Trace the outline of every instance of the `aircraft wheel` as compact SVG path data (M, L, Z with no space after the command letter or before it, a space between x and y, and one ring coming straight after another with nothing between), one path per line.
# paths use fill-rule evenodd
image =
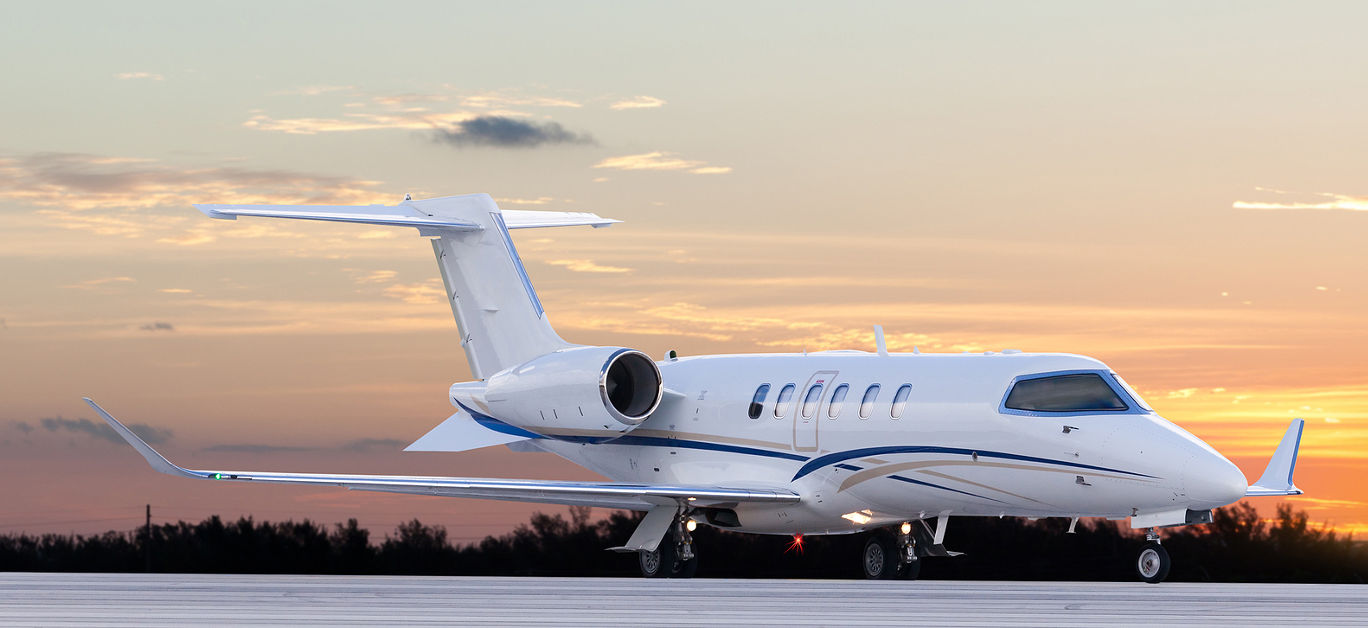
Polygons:
M1169 573L1171 565L1171 560L1166 550L1159 543L1148 543L1141 549L1136 563L1137 573L1142 580L1148 583L1158 583L1163 581Z
M898 575L898 560L893 543L885 534L876 533L869 536L861 556L862 573L866 579L892 579Z
M673 550L669 552L670 556L668 562L666 559L664 548L669 544L663 540L656 550L639 550L639 564L642 576L649 578L655 578L666 577L666 570L662 566L667 562L673 563Z
M676 545L672 536L668 536L661 541L656 550L651 551L639 550L639 564L643 577L652 578L692 578L696 573L698 566L698 557L695 545L694 556L687 561L679 559Z

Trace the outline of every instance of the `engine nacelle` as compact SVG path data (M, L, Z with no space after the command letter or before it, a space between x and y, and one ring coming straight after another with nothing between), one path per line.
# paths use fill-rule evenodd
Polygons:
M615 437L631 430L650 416L660 403L663 393L662 377L654 361L642 352L623 347L576 347L548 354L495 374L486 381L484 396L491 413L498 419L532 432L549 436Z

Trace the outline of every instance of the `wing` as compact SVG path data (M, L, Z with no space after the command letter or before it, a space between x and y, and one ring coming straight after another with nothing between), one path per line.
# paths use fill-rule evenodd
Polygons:
M293 473L187 469L172 463L88 397L86 402L125 440L137 450L156 471L187 478L227 481L337 486L358 490L571 505L579 505L637 510L648 510L658 505L672 505L686 501L693 506L708 506L743 502L796 503L801 497L783 488L741 488L634 484L630 483L571 482L482 478Z

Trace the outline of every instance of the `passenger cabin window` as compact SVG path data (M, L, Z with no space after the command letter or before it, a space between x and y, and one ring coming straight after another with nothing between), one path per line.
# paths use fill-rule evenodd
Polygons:
M1097 373L1081 373L1020 380L1013 387L1004 404L1008 409L1041 412L1063 412L1124 411L1130 409L1109 385Z
M796 387L791 383L785 385L781 390L777 399L774 413L776 418L781 418L785 416L791 406L791 400Z
M763 405L770 389L770 384L762 384L757 389L750 404L748 413L750 419L758 419L763 411Z
M880 384L872 384L865 392L860 406L859 413L860 418L867 419L870 415L872 411L874 403L879 393L880 388Z
M829 408L828 412L829 418L834 419L838 418L842 408L844 401L849 389L848 384L840 384L834 390L829 404Z
M912 386L909 384L904 384L896 392L891 408L891 418L898 419L903 414Z
M802 416L805 418L811 418L820 404L820 398L823 387L823 384L819 383L810 387L805 396L802 407Z

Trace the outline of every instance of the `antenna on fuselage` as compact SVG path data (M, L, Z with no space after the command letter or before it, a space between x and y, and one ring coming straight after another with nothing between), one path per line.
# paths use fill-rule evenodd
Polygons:
M874 325L876 348L878 355L883 356L888 356L883 329L881 325Z

